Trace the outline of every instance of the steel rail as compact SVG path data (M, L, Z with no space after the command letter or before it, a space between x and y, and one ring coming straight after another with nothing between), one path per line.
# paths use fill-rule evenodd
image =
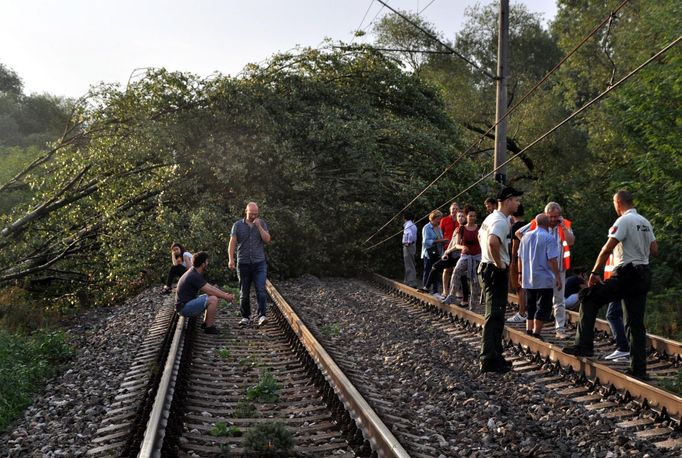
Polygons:
M515 344L524 346L538 354L553 361L558 361L562 366L569 367L600 384L612 385L617 389L629 392L632 397L642 403L646 402L652 409L660 412L664 411L678 422L682 421L682 398L673 394L612 369L591 359L566 354L557 346L529 336L525 333L511 328L505 325L503 338ZM444 304L430 295L403 284L377 274L371 274L374 281L387 287L395 289L406 295L416 298L445 313L457 316L479 326L484 324L484 316L455 305Z
M406 458L410 456L399 442L341 370L324 348L317 340L298 315L268 279L266 286L266 290L300 340L335 390L339 398L366 438L370 443L373 450L380 457L387 457Z
M661 354L665 354L673 357L678 356L682 359L682 342L679 342L656 335L647 333L647 344ZM595 325L596 330L610 333L612 332L607 320L597 318ZM576 324L579 322L579 313L570 310L566 310L567 318L571 323ZM508 296L508 300L513 303L518 304L518 295L511 293Z
M182 351L182 344L187 320L184 317L180 316L175 327L173 340L167 357L164 365L163 372L155 398L154 404L149 416L147 426L138 456L140 458L148 458L160 456L161 447L165 434L165 423L168 410L172 396L176 373Z

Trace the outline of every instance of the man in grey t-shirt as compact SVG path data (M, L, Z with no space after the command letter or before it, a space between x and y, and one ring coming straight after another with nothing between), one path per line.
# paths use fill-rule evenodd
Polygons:
M206 334L218 334L219 330L215 327L214 323L219 297L229 302L234 302L234 295L225 292L216 287L209 284L203 276L209 264L209 257L208 253L202 251L195 254L192 259L192 267L181 276L176 289L176 310L179 315L191 318L204 314L204 321L201 326ZM199 292L205 293L200 295Z
M229 244L229 266L231 270L237 269L240 291L240 307L242 318L239 324L246 325L250 323L250 296L251 284L255 284L258 307L258 326L262 325L266 319L266 294L265 287L267 272L267 266L264 248L264 244L270 243L271 239L267 223L259 217L259 210L256 202L249 202L245 210L245 218L239 220L233 224ZM237 255L235 259L235 248Z

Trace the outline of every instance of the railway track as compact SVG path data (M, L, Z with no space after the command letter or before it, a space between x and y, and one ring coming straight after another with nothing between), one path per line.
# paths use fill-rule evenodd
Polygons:
M120 390L117 403L107 415L88 455L93 456L303 456L407 456L401 446L276 290L268 285L270 295L276 305L270 308L267 323L260 327L237 325L238 319L232 307L221 307L217 318L223 332L217 336L204 334L195 320L178 319L172 311L160 314Z
M269 310L268 321L263 327L239 327L233 307L220 307L218 323L224 331L218 336L205 335L195 321L177 317L170 306L159 313L90 449L89 456L261 456L278 448L277 438L293 438L294 447L287 453L291 456L396 456L437 457L483 452L496 445L488 433L493 416L485 423L487 413L481 414L482 428L461 417L438 418L444 408L433 404L422 390L431 390L445 397L453 408L461 402L475 409L480 400L466 399L467 382L459 383L454 375L458 370L441 355L441 364L451 367L439 376L433 374L420 381L388 369L395 364L402 366L399 356L363 353L361 343L354 354L328 337L330 330L315 325L305 309L301 319L275 287L268 282L268 292L275 305ZM529 337L520 329L508 325L505 331L508 357L514 362L514 372L528 378L528 382L572 401L605 421L615 421L618 444L629 440L648 441L667 453L682 451L680 427L680 398L653 386L624 376L617 365L606 366L595 360L562 354L548 334L546 343ZM481 315L454 305L443 305L433 297L375 274L371 281L383 291L381 301L396 302L398 309L409 307L407 321L416 320L437 333L478 350ZM651 373L679 371L680 356L673 341L652 345ZM533 444L524 447L523 434L507 445L496 444L511 453L552 456ZM447 432L464 428L484 432L481 444L466 435L453 439ZM499 412L499 407L490 399L483 404L484 412ZM405 320L368 330L367 339L383 326L404 327ZM381 378L400 378L401 389ZM269 442L258 445L258 435L270 434ZM401 351L411 351L409 343L400 341ZM382 359L367 367L367 360ZM413 381L420 389L410 392ZM265 392L266 398L260 398L257 392ZM531 409L542 409L536 402ZM321 337L327 350L317 341Z
M648 335L649 347L648 368L651 381L647 383L630 377L623 373L629 362L609 362L600 358L611 352L613 347L606 335L608 324L603 321L597 326L603 335L595 343L595 358L576 357L563 353L560 348L572 341L575 329L569 329L569 339L561 342L555 338L553 329L547 328L543 333L544 342L527 335L522 324L506 324L504 335L509 354L514 356L514 371L528 373L543 383L582 404L589 410L600 411L608 418L620 419L618 427L633 431L635 436L653 441L656 446L663 449L682 450L682 437L680 423L682 415L682 398L661 388L662 382L679 373L682 368L682 357L679 343L652 335ZM394 294L418 304L431 314L454 321L478 334L478 328L483 324L482 307L472 310L453 305L443 304L435 298L403 284L378 275L373 275L372 281ZM576 321L578 315L572 312L569 317L572 322ZM472 345L478 345L477 337L471 341ZM510 295L510 300L515 300L516 296ZM510 308L508 316L515 312Z

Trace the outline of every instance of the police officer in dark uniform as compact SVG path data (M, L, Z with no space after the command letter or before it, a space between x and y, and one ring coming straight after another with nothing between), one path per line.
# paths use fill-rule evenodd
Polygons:
M485 321L483 327L480 358L480 372L494 372L503 373L509 371L511 366L503 357L502 335L504 327L508 293L508 280L510 259L509 242L511 225L509 217L512 213L516 212L520 203L520 197L523 193L511 187L505 187L498 195L498 208L486 217L479 230L479 240L481 248L481 262L478 269L479 281L484 293L485 313Z
M634 209L632 193L621 189L613 197L614 208L619 216L609 231L608 240L601 250L588 281L588 287L580 292L580 317L574 345L563 348L564 353L580 356L593 356L594 326L598 310L601 306L614 301L623 301L625 312L625 327L631 350L631 366L627 374L646 381L646 332L644 322L646 296L651 284L651 275L649 265L649 256L658 254L657 243L650 222ZM603 282L604 265L613 252L615 268L611 277Z

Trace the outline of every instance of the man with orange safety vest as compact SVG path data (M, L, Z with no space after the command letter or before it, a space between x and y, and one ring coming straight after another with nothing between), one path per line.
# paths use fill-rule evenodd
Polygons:
M564 292L566 277L566 272L570 266L570 259L571 255L570 248L575 242L575 237L571 229L571 221L562 217L562 208L557 202L549 202L544 209L544 213L550 218L549 231L556 242L558 246L561 258L559 264L560 280L561 278L560 287L554 287L553 304L553 309L555 318L556 338L562 340L568 338L565 332L566 314ZM532 222L521 228L516 233L517 237L522 238L525 233L536 228L536 221Z

